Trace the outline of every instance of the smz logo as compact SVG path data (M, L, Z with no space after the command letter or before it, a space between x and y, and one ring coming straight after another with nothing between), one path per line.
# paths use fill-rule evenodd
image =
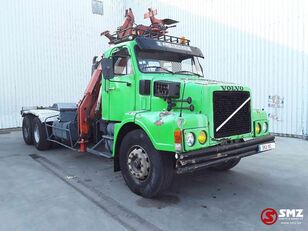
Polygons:
M261 214L261 219L263 223L267 225L271 225L275 223L277 221L278 217L278 215L275 209L269 208L267 208L263 210Z
M221 86L221 88L225 91L243 91L244 89L244 87L242 86Z
M303 209L280 209L279 212L280 210L279 215L279 217L292 217L303 218Z
M272 208L267 208L263 210L261 214L261 220L264 224L269 225L271 225L275 223L278 219L278 217L280 222L281 220L281 224L300 224L304 217L303 213L303 209L279 209L279 215L276 210Z

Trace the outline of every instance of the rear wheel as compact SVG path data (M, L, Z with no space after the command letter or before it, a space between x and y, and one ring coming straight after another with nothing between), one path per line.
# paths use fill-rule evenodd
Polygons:
M240 158L236 159L233 159L226 162L224 162L215 166L211 167L210 169L218 171L223 171L228 170L234 167L240 162Z
M24 142L29 145L32 145L33 143L33 131L32 120L32 116L28 115L27 115L23 117L22 126L22 131Z
M174 165L172 160L173 156L169 153L160 152L155 149L146 134L140 129L129 132L124 138L120 147L120 163L122 175L129 188L135 193L144 197L148 197L149 198L157 196L167 189L173 179L174 171Z
M45 125L41 123L40 119L36 117L33 120L33 138L34 146L39 150L45 150L50 148L51 144L47 139L47 133L46 135Z

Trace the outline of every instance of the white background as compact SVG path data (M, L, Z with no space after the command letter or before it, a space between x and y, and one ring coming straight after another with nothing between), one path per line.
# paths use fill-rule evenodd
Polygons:
M203 61L206 77L211 79L224 80L250 86L253 91L253 103L256 108L263 108L271 114L271 130L277 133L290 134L302 136L308 134L308 7L305 0L214 0L190 0L147 1L131 0L124 1L116 0L104 0L104 16L92 14L91 0L74 1L70 0L36 0L20 1L16 0L6 1L1 0L0 15L0 93L0 128L18 127L22 124L19 113L21 106L34 105L50 105L55 102L76 102L83 96L83 92L90 77L92 56L99 54L108 47L107 40L98 35L106 29L113 31L122 23L125 8L132 7L137 23L149 24L149 20L144 20L143 15L149 6L158 9L158 18L170 18L180 21L177 27L169 30L171 34L188 37L193 45L201 48L206 57ZM269 96L279 96L283 101L282 108L268 107Z

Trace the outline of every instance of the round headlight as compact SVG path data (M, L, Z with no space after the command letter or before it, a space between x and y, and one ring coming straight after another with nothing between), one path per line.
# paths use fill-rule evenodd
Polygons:
M265 134L268 130L268 124L269 123L265 122L264 121L262 129Z
M198 140L200 144L204 144L206 142L207 138L206 132L204 131L200 131L199 135L198 136Z
M257 134L260 134L261 130L261 126L260 123L256 123L256 127L255 130Z
M194 145L195 141L195 135L191 132L190 132L186 134L185 139L186 144L191 147L192 146Z

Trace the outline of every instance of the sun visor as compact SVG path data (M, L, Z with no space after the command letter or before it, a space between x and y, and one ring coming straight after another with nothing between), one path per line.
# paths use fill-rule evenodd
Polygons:
M142 50L156 50L170 52L179 53L194 56L200 57L204 58L204 57L200 49L196 47L185 45L184 45L177 43L173 43L165 41L157 40L149 38L141 37L137 37L136 40L138 47Z

